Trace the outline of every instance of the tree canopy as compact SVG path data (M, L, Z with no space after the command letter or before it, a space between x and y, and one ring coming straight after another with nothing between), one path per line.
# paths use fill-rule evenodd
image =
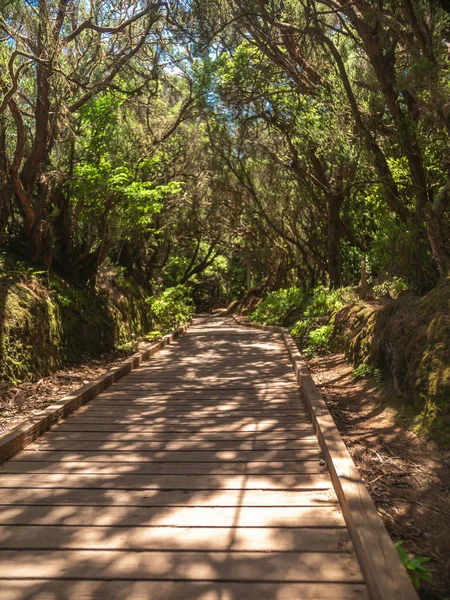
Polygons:
M398 277L414 291L425 292L449 274L450 260L450 15L448 3L425 0L127 0L0 0L0 241L3 246L81 285L92 283L105 262L123 269L151 293L162 287L193 283L199 302L240 297L247 289L268 290L299 283L307 287L323 283L336 287L358 283L361 258L366 260L370 278Z

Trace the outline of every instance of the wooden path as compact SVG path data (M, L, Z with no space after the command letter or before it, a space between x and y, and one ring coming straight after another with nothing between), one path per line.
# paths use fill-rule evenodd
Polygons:
M0 476L0 600L78 600L82 599L153 600L230 600L367 599L368 593L329 477L320 458L320 448L299 396L297 383L280 335L238 327L230 320L215 320L194 326L177 343L165 349L3 465Z

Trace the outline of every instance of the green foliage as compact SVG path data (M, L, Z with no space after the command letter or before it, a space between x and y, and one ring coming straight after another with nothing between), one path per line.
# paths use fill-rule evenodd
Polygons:
M160 332L167 333L187 323L194 312L195 308L190 297L190 291L188 287L181 285L165 289L159 297L149 297L148 302L151 316L154 324Z
M163 337L161 332L159 330L155 330L146 334L146 339L150 342L154 342L159 341Z
M291 336L298 342L307 339L309 327L310 327L310 321L305 319L301 319L296 322L290 330Z
M414 585L418 590L422 582L430 582L432 579L430 569L424 564L430 561L430 557L419 556L411 558L403 546L403 541L397 541L395 544L398 554L403 564L407 570Z
M331 290L323 286L319 286L309 293L302 289L294 287L275 291L267 295L254 312L250 315L249 320L253 322L269 325L285 325L290 315L301 313L302 317L290 328L290 333L299 345L309 354L330 352L331 348L333 331L333 323L329 322L332 315L347 303L355 300L356 296L353 288L343 288L336 290Z
M396 299L401 293L407 289L407 285L402 279L397 277L393 277L392 279L387 280L382 283L378 285L374 285L372 289L375 298L380 298L384 296L388 295L392 298Z
M0 321L0 379L15 384L45 375L68 364L112 350L128 352L135 348L137 338L150 329L147 305L139 288L129 277L112 270L109 281L103 282L99 289L74 286L51 272L49 279L46 271L41 273L38 269L8 253L1 253L0 258L0 310L2 317Z
M0 325L0 379L15 384L25 380L45 375L69 363L81 360L85 357L110 350L123 344L128 339L123 316L119 311L107 298L90 289L78 289L68 285L53 274L50 287L45 279L38 279L28 276L33 269L15 262L15 279L0 278L0 306L2 314Z
M317 328L309 332L308 337L308 344L305 351L309 356L313 355L317 353L326 353L330 351L330 346L332 338L333 332L333 324L327 324Z
M117 346L117 350L125 354L128 354L136 351L138 347L138 343L136 339L132 339L125 342Z
M356 367L352 371L352 375L357 379L364 379L373 378L377 383L381 383L382 378L382 374L380 369L374 367L366 363L362 363Z
M372 279L383 276L390 279L404 282L405 286L421 293L430 288L430 282L434 285L437 280L437 274L430 251L427 246L425 233L418 226L412 227L392 218L392 214L383 206L374 222L375 228L367 258L367 266Z
M313 290L305 312L305 318L310 319L324 317L331 315L332 313L341 308L347 303L355 299L355 294L352 288L343 288L331 290L323 286L319 286Z
M0 252L0 281L9 282L27 281L44 282L48 283L49 271L42 269L6 252Z
M330 320L333 314L341 308L347 303L355 300L356 296L352 288L343 288L335 290L329 290L321 285L313 290L309 296L301 319L297 321L290 331L291 334L296 341L300 348L304 348L306 353L310 355L317 353L325 353L331 351L334 324Z
M288 316L295 310L303 306L306 298L306 293L302 288L292 287L287 289L281 289L268 294L254 312L250 315L249 320L256 323L278 326L284 324Z

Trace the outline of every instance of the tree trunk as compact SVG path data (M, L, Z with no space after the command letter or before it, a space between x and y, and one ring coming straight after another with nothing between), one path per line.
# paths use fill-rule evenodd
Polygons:
M450 206L450 180L436 197L433 203L427 212L427 229L428 237L432 250L433 255L438 265L439 272L442 277L446 277L450 271L450 238L449 233L446 229L446 224L445 215Z
M73 225L71 216L70 201L67 195L60 185L53 191L51 203L56 208L56 215L52 223L52 227L54 239L54 261L59 271L66 277L72 280L77 280L76 276L75 253L73 245Z
M0 117L0 243L3 243L7 225L11 212L11 192L9 184L7 155L6 150L6 120Z
M344 194L335 194L327 197L328 219L328 271L331 288L338 288L341 284L341 271L342 267L341 260L341 226L340 211L344 198Z

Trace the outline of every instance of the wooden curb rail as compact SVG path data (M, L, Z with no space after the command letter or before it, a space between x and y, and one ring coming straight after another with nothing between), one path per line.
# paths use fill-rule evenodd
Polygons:
M85 385L75 390L70 394L41 411L33 417L4 434L0 435L0 463L9 459L39 437L60 419L65 418L71 413L95 397L141 364L176 339L188 329L188 324L166 335L159 341L151 345L143 351L135 354L104 374Z
M325 460L360 566L365 579L371 600L419 600L418 595L399 557L396 549L380 517L373 501L350 455L319 390L314 383L307 366L287 328L259 325L241 321L233 317L238 324L255 328L265 331L281 334L295 372L302 396L309 414Z

